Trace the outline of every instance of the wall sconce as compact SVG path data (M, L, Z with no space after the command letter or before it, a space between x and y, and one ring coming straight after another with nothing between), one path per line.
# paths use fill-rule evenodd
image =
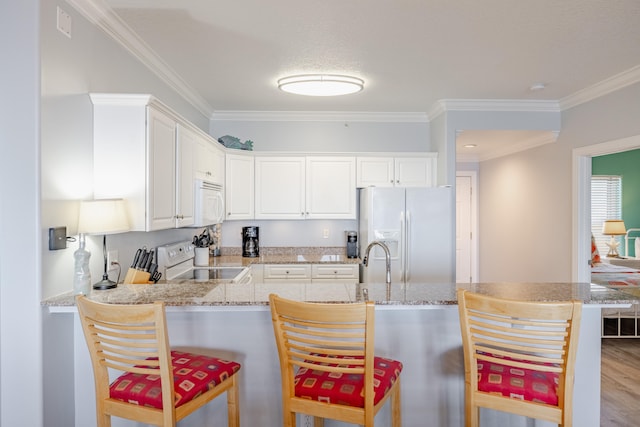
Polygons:
M602 233L604 235L610 235L611 239L607 246L609 246L609 251L606 257L620 257L617 249L619 245L614 236L626 235L626 231L624 223L622 220L605 220L603 224Z
M107 258L106 235L121 233L129 231L129 225L123 199L101 199L97 200L81 201L80 205L79 216L78 232L82 234L98 235L103 234L103 240L104 273L102 280L93 285L93 289L108 289L116 287L117 284L109 279L107 271Z

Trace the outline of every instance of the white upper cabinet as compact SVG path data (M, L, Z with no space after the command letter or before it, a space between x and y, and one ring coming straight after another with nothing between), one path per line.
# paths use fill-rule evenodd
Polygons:
M326 157L320 156L312 156L270 157L255 157L255 219L356 219L355 157L337 156Z
M305 157L255 157L255 219L305 219Z
M226 203L226 220L241 220L254 219L254 160L253 155L226 154L226 189L225 193Z
M437 154L433 153L413 153L410 157L405 154L404 158L400 156L357 157L357 187L360 188L373 186L378 187L429 187L435 185L437 177Z
M223 150L215 140L209 136L203 133L202 134L194 133L195 141L195 156L194 161L195 177L202 180L218 184L224 185L225 179L225 154Z
M192 126L150 95L112 94L91 94L94 118L94 198L122 198L126 200L131 231L151 231L193 225L194 169L194 137L187 130Z
M315 156L306 158L306 208L305 212L308 219L356 219L356 201L357 195L355 182L356 178L356 166L355 157L326 157Z
M194 176L195 152L196 142L194 137L194 133L182 125L177 124L177 154L176 163L177 167L176 174L176 210L175 227L179 228L194 225Z

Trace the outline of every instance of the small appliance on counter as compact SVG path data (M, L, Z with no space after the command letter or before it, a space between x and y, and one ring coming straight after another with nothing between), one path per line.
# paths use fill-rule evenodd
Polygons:
M242 227L242 257L259 257L259 227L255 226L249 226L247 227Z
M357 231L346 231L347 249L347 258L357 258L358 256Z

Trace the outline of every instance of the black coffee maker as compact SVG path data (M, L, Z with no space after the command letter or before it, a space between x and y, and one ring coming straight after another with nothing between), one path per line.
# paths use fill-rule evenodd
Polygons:
M242 257L259 257L259 227L255 226L242 227Z

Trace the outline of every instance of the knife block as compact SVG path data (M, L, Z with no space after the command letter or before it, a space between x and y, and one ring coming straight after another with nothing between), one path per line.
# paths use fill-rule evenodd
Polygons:
M150 273L146 271L143 271L132 268L129 268L123 282L125 284L147 284L154 283L149 281L150 277Z

